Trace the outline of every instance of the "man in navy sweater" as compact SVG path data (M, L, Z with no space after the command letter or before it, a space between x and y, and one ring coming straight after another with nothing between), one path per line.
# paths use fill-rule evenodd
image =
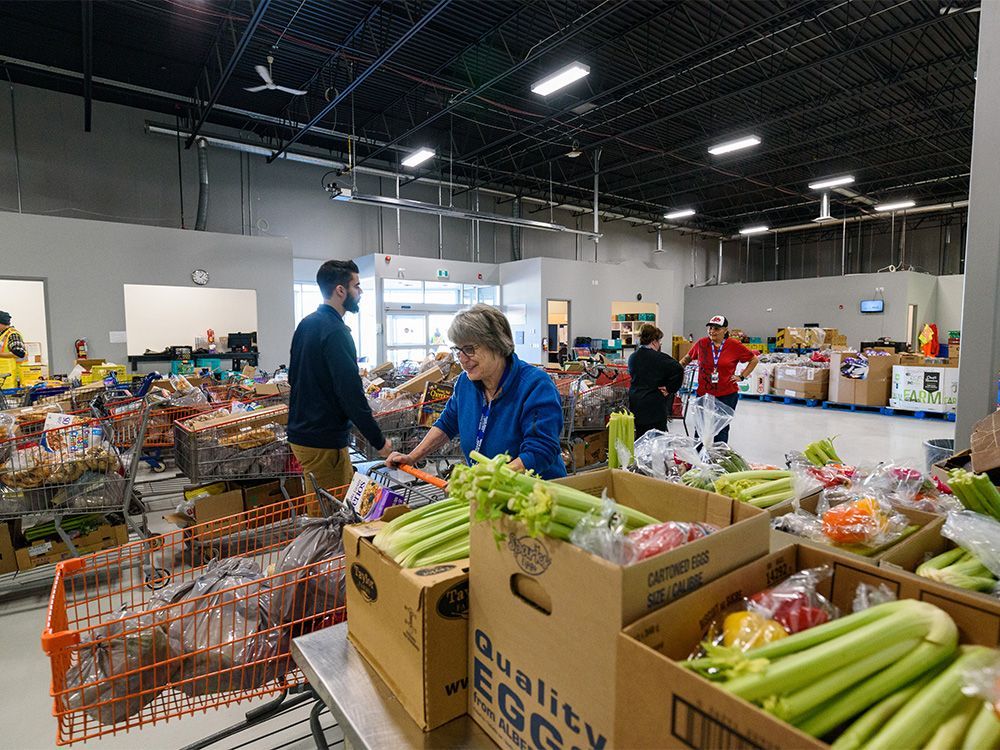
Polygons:
M386 458L392 451L392 444L382 433L369 408L358 369L356 348L349 329L343 319L345 312L358 313L361 292L357 265L351 261L330 261L324 262L317 274L317 282L325 302L300 322L293 335L289 368L290 402L287 436L296 457L302 466L304 475L313 474L322 488L338 488L350 484L353 474L348 448L352 423L372 446L380 446L379 455Z

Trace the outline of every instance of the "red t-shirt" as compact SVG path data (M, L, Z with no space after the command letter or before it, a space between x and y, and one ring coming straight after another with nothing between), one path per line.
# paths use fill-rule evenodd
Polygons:
M717 370L719 374L718 383L711 383L711 374L716 368L712 340L708 337L704 337L695 343L690 352L691 359L699 361L699 371L698 396L709 394L719 397L730 395L738 391L738 386L732 379L738 363L750 361L757 355L737 340L728 338L724 341L720 352L716 347L718 358Z

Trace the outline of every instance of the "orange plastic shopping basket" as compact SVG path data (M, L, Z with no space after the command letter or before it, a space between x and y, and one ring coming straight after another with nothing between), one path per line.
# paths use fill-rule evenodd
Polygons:
M289 654L291 638L346 619L342 546L332 555L323 550L324 532L350 519L350 510L340 506L325 514L316 495L306 495L57 564L41 646L51 661L53 710L58 723L56 744L64 745L134 729L146 725L283 691L306 681Z

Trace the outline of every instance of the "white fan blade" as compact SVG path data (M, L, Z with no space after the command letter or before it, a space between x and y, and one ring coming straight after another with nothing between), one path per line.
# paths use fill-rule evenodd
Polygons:
M256 65L255 69L261 77L265 83L269 85L269 86L274 85L271 76L270 72L266 66L260 65Z
M299 96L307 94L307 91L303 90L294 89L285 87L279 85L275 87L276 89L292 95L299 95Z
M265 85L253 87L247 87L243 90L254 93L262 91L268 89L269 87Z

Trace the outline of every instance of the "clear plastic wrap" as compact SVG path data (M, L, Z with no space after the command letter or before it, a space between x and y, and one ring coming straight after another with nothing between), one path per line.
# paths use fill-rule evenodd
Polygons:
M627 536L631 540L635 555L634 560L642 560L679 547L689 542L702 538L720 530L717 525L706 523L669 521L657 524L653 524L629 532Z
M746 460L726 443L714 443L706 446L702 452L702 458L704 462L721 467L725 473L732 473L750 470L750 466Z
M949 493L942 493L934 482L920 470L914 467L917 462L907 461L906 462L881 464L868 475L861 484L862 489L883 496L896 507L911 508L926 512L942 514L953 510L957 511L963 509L960 501Z
M274 566L275 584L278 588L271 600L271 622L286 624L302 620L303 629L336 624L332 622L316 623L311 618L329 613L335 602L344 603L346 595L344 561L343 526L357 520L351 508L342 503L331 517L301 520L302 531L285 548ZM319 566L312 565L322 562Z
M967 696L981 698L992 708L996 718L1000 721L1000 653L998 653L995 661L987 666L975 669L968 669L963 676L962 692Z
M801 508L772 520L773 528L820 542L857 551L861 554L870 554L903 538L911 529L907 518L873 496L855 496L842 502L831 505L825 502L826 495L825 491L815 515Z
M946 514L946 520L941 531L942 536L951 540L977 557L983 565L995 576L1000 577L1000 522L993 518L968 510L950 512Z
M802 456L790 456L789 469L792 473L793 488L796 492L796 497L803 498L819 490L829 490L850 487L856 474L854 467L835 464L828 464L821 467L817 467Z
M897 600L896 595L886 584L882 583L875 585L862 582L857 586L852 603L852 612L858 612L878 605Z
M191 696L259 687L284 672L289 666L287 660L272 658L288 651L289 635L286 629L272 627L270 616L271 593L256 562L246 558L236 557L210 562L198 577L172 584L154 593L147 605L151 609L178 604L182 605L150 613L154 617L163 617L171 651L185 655L179 661L174 680L180 690Z
M651 429L635 441L634 452L636 466L641 473L664 480L679 477L700 462L695 439L685 435L677 435Z
M681 476L681 482L687 486L712 492L715 492L714 485L715 481L726 472L720 467L709 464L703 464L690 469Z
M605 491L600 514L588 513L579 521L570 534L570 540L574 545L613 563L623 565L629 564L637 559L635 545L626 533L625 524L617 510L617 506Z
M715 440L715 436L731 422L734 416L734 410L718 400L712 395L708 394L697 398L689 404L688 411L691 416L694 429L706 452L711 447Z
M137 714L157 697L172 680L175 664L171 659L173 655L166 630L162 626L150 624L146 615L137 617L124 607L115 619L86 634L78 648L79 661L66 672L67 705L71 709L82 709L93 719L105 725L115 724Z
M201 404L205 404L209 402L207 395L201 389L194 386L182 375L169 375L169 381L173 389L173 393L170 397L170 404L177 407L186 406L193 406Z

